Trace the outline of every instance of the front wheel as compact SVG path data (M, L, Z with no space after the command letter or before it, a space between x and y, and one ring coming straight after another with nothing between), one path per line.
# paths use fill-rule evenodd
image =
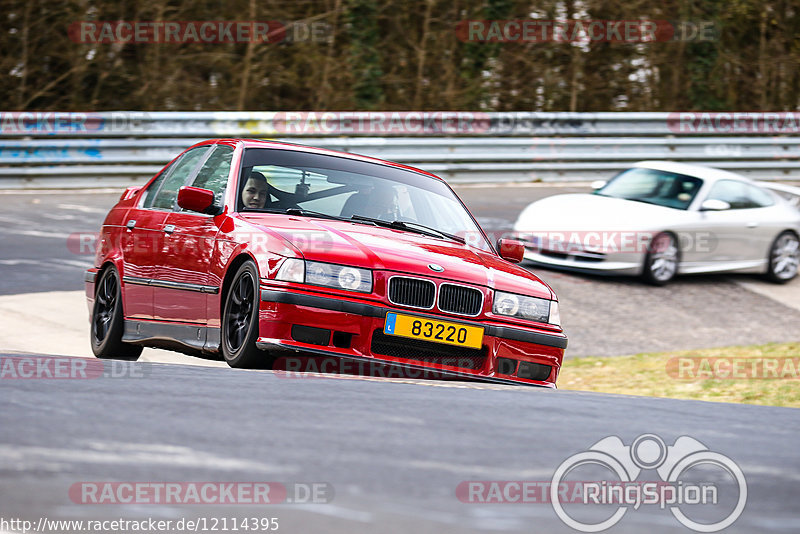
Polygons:
M797 235L791 232L787 231L780 234L773 243L768 260L767 278L776 283L785 283L793 279L798 273L798 267L800 264L800 241Z
M255 344L258 334L258 313L259 309L258 280L257 270L253 262L249 261L241 265L234 276L226 295L223 310L221 330L221 338L222 352L226 361L231 367L240 368L252 368L268 363L268 357L257 348Z
M132 345L121 342L124 330L121 291L118 272L113 266L103 271L96 288L91 321L91 330L90 334L92 350L96 358L134 361L138 359L143 349L141 346Z
M654 237L648 249L644 264L642 276L650 284L661 286L666 284L672 280L676 275L678 270L679 256L679 251L676 239L672 234L666 233L660 233Z

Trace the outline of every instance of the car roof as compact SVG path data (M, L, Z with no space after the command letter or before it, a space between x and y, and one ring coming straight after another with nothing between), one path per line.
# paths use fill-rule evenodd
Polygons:
M222 139L210 139L198 144L223 143L233 144L238 143L243 143L246 148L258 148L288 150L340 157L358 161L380 164L411 171L443 181L442 178L426 171L410 166L382 159L345 152L340 151L281 141L244 138L226 138Z
M708 182L712 182L725 179L730 180L737 180L753 184L753 181L741 175L731 172L715 168L704 166L671 161L653 160L636 162L632 167L639 168L646 168L696 177Z

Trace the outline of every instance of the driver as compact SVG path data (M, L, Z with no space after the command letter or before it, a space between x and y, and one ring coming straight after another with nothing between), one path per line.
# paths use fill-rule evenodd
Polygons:
M265 207L269 196L268 191L268 186L266 177L262 173L256 172L251 172L242 192L242 201L244 208L257 209L261 209Z
M370 209L371 213L367 216L389 221L393 221L397 219L399 215L398 203L396 193L394 187L385 187L375 186L370 194Z

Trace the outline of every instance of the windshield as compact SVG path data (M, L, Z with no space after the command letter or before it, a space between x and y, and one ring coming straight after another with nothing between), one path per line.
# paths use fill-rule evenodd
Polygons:
M290 210L297 214L354 220L367 224L370 219L376 222L397 223L393 228L413 230L430 229L429 235L456 236L463 238L468 244L488 251L492 250L476 223L458 198L446 184L439 180L414 172L374 163L358 161L332 156L285 150L247 148L242 161L237 210L244 212L270 212Z
M654 204L671 208L686 210L689 206L702 185L702 179L648 168L633 168L622 172L603 187L595 192L595 194Z

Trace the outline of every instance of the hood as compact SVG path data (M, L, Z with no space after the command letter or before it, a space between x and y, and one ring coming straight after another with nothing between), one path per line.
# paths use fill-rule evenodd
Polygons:
M622 199L590 194L565 194L548 197L533 203L526 207L517 219L514 229L519 232L554 231L627 231L644 230L669 224L686 211Z
M550 288L533 274L521 267L503 260L494 254L455 242L404 231L342 221L267 214L245 216L244 219L270 233L277 234L296 247L306 260L342 264L365 268L390 271L450 280L551 299L554 295ZM435 263L444 268L444 272L436 273L427 266Z

